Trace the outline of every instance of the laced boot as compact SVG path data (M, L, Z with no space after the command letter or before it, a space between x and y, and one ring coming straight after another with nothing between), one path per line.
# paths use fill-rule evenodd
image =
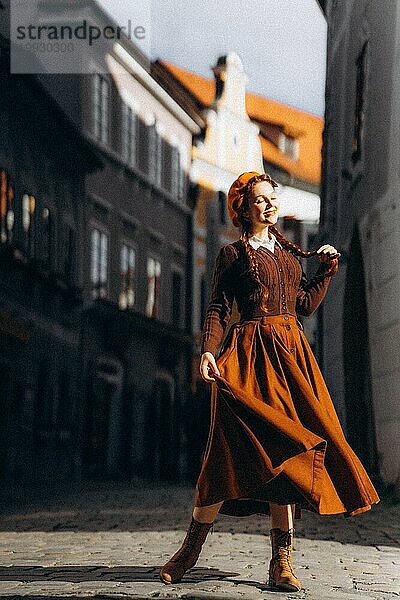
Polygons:
M172 557L160 570L160 578L163 583L168 584L179 582L187 570L193 567L196 563L201 551L202 546L213 523L203 523L196 520L192 516L188 531L181 547Z
M272 557L269 566L269 577L268 584L277 588L288 591L299 591L301 588L301 583L297 578L294 573L292 565L292 547L294 532L294 528L285 531L278 528L274 528L270 530L272 550Z

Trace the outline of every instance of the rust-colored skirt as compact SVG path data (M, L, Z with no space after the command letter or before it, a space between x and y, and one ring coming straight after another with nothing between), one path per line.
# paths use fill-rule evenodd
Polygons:
M220 373L211 384L211 422L201 470L196 486L195 506L201 507L223 501L220 513L241 516L252 514L270 515L269 501L281 504L296 504L295 517L301 518L301 508L320 514L343 514L348 517L367 511L380 499L364 467L346 440L339 420L318 364L300 322L295 315L280 315L257 317L233 325L227 335L220 354L216 360Z

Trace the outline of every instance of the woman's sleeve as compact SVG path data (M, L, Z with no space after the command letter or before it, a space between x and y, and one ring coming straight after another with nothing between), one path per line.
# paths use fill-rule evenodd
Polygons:
M308 280L302 267L302 275L297 294L296 303L296 312L301 315L306 316L312 315L316 310L324 298L327 292L331 278L338 271L338 260L337 258L327 262L322 261L313 277Z
M214 356L223 338L225 330L230 318L231 314L234 295L232 291L232 282L229 277L230 273L230 267L233 261L233 254L226 245L220 249L215 261L211 284L210 296L203 327L201 343L201 355L205 352L211 352Z

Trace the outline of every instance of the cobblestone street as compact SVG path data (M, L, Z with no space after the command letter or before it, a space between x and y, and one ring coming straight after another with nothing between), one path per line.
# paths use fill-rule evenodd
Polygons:
M237 518L219 515L207 539L197 565L176 585L166 586L158 580L158 569L180 546L191 515L193 488L177 486L158 487L138 482L130 484L96 482L80 486L75 492L68 490L44 494L39 490L28 495L18 491L11 506L3 490L2 495L0 597L75 598L135 598L240 599L244 600L280 597L313 600L387 599L400 597L400 504L385 498L369 512L345 520L343 516L322 516L303 511L302 519L297 520L293 556L295 571L304 586L298 593L273 592L266 583L270 550L268 517L254 516Z

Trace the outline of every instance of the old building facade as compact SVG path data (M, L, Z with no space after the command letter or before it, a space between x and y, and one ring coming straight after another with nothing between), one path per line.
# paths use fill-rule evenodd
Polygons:
M86 355L82 367L86 412L82 415L83 473L91 477L140 475L145 477L165 479L183 479L186 475L187 439L185 413L189 399L192 344L190 325L191 295L191 246L192 212L188 199L192 136L199 130L198 126L149 74L147 60L130 40L121 40L109 47L103 56L97 55L84 70L90 74L79 76L72 118L78 122L84 136L102 157L106 165L101 171L85 180L86 220L85 255L87 259L86 279L89 283L84 314ZM111 21L109 16L93 2L91 19L102 28ZM64 99L62 89L64 76L59 94L54 81L48 82L61 105ZM71 8L68 15L73 20L75 11Z
M326 102L322 183L321 234L327 237L342 251L341 266L321 315L321 330L323 337L323 362L328 383L351 444L373 476L400 492L400 422L398 348L400 317L398 301L400 281L400 265L397 255L399 232L399 185L398 180L399 132L399 75L400 3L347 2L337 1L320 2L328 23Z
M164 61L155 61L152 66L152 73L186 109L204 118L205 124L200 135L195 137L191 178L198 191L194 218L195 226L194 245L193 329L199 342L204 314L209 294L210 274L217 251L220 246L237 237L238 231L230 224L226 203L227 192L233 180L243 171L254 170L270 173L279 184L281 207L278 225L288 237L304 247L315 247L314 238L318 230L319 210L319 192L323 119L316 116L247 91L248 79L239 56L234 52L219 57L213 69L214 78L210 79ZM305 327L309 340L317 349L316 318L312 316L305 321ZM318 266L317 260L304 261L304 271L311 272ZM232 319L237 319L237 311L234 305ZM197 368L198 358L195 358L194 372Z
M0 368L1 374L0 407L0 478L10 484L42 479L62 481L74 472L77 460L76 447L79 406L79 386L81 347L81 325L79 313L84 283L84 256L77 251L83 231L85 174L93 169L101 168L101 163L74 127L64 116L34 76L3 76L0 106L0 204L1 208L0 271ZM71 155L65 155L64 143L71 149ZM31 119L31 105L35 106L35 120Z
M2 198L4 238L7 242L11 219L8 205L14 189L22 206L22 232L34 207L40 210L38 228L46 230L50 247L57 243L57 259L70 278L65 284L65 297L74 299L71 318L45 285L42 293L35 279L30 302L45 304L45 311L29 317L48 329L48 310L55 320L54 328L65 343L50 344L43 334L32 340L34 393L24 383L19 410L29 415L32 393L38 410L46 412L46 435L50 440L49 452L42 454L42 467L28 468L20 436L16 442L16 481L25 479L18 469L37 481L67 478L128 478L136 475L157 479L178 479L186 478L188 445L187 423L193 344L191 332L191 266L192 210L188 196L192 138L200 128L149 75L145 59L130 40L121 40L102 55L85 57L91 64L81 65L82 75L44 74L33 77L51 103L47 110L63 115L73 131L80 132L74 145L52 118L38 135L45 116L29 138L32 125L28 128L24 142L16 118L18 104L9 92L2 95L2 116L8 127L3 127ZM113 20L93 2L74 2L62 16L75 21L83 4L90 22L104 26ZM29 120L29 100L35 106L43 104L42 98L20 90L25 120ZM57 434L69 440L67 463L63 464L59 447L52 442ZM58 433L58 410L64 411L72 431ZM40 204L33 199L49 196L52 229ZM2 300L4 307L17 302L18 291ZM10 91L16 81L27 82L28 76L9 76ZM51 2L51 11L63 10L62 3ZM10 316L4 312L3 328L10 327ZM27 334L17 321L14 328L22 336ZM80 285L79 296L73 295L75 283ZM91 176L92 166L84 151L97 167ZM8 396L10 404L15 393L10 389ZM61 327L65 321L74 331ZM53 144L48 147L46 131ZM18 285L29 286L30 279ZM12 463L8 455L3 464ZM65 351L66 339L71 349Z

